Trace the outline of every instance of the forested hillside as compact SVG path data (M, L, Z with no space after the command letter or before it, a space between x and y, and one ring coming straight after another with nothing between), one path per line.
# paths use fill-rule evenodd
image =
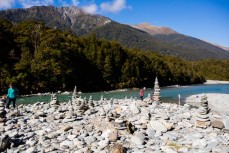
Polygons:
M19 88L21 93L40 92L63 90L72 90L76 84L81 91L96 91L116 89L121 88L144 87L153 87L155 77L158 76L159 81L161 86L176 84L187 85L185 84L204 83L204 78L202 74L196 72L195 65L177 58L166 56L162 56L154 52L143 52L139 50L123 48L121 45L114 41L99 40L95 35L79 38L69 32L63 32L59 30L46 27L43 23L32 21L26 21L14 25L10 22L6 20L0 20L0 82L1 80L0 88L2 92L6 91L9 82L14 82Z
M18 23L24 21L32 20L40 22L44 22L45 26L51 28L58 29L64 31L69 31L79 37L89 35L93 33L96 34L97 38L109 40L110 41L115 40L123 46L130 48L135 48L139 49L143 51L153 51L165 55L169 55L189 60L199 60L208 58L221 59L229 59L229 52L221 48L211 44L195 38L176 33L175 31L171 33L171 28L169 34L152 35L144 31L144 29L140 30L124 24L116 22L106 17L99 15L95 15L89 14L85 12L81 9L76 7L62 7L58 8L53 6L34 6L29 8L23 9L14 9L4 10L0 11L0 18L6 19L14 23Z

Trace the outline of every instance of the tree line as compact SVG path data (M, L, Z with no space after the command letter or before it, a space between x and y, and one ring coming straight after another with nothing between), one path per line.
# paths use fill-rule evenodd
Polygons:
M207 61L192 62L169 56L163 56L151 51L143 51L136 49L125 48L116 42L99 39L93 34L83 37L77 37L69 31L61 31L57 29L52 29L47 27L42 23L34 21L26 21L15 24L1 18L0 23L0 91L1 93L6 91L10 82L16 83L22 94L35 93L39 92L73 90L75 84L82 92L109 90L122 88L145 87L153 87L156 75L158 77L160 86L172 85L176 84L183 85L195 84L204 82L206 78L211 79L216 73L219 79L229 79L228 69L223 71L221 65L229 65L229 61L220 62L215 60ZM206 75L208 70L209 65L214 66L215 70L212 75ZM217 67L221 67L218 71Z

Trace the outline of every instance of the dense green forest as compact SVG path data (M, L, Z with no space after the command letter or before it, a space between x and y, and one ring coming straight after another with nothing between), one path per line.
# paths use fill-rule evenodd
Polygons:
M99 40L94 34L86 37L77 37L69 31L62 32L61 30L47 28L43 23L32 21L27 21L16 24L13 24L6 20L0 20L0 94L5 93L10 82L14 82L19 89L21 94L24 94L50 91L54 92L58 90L73 90L75 84L82 92L108 90L121 88L144 87L153 87L156 75L158 77L160 86L163 86L176 84L185 85L199 83L203 83L206 79L216 79L229 80L229 61L205 60L206 61L191 62L168 56L162 56L154 52L143 51L136 49L130 49L122 47L121 45L114 41Z

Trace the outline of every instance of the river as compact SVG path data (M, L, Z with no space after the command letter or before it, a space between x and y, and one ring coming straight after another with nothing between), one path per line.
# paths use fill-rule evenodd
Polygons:
M163 102L167 102L174 103L178 102L178 94L180 94L181 98L181 102L185 102L184 101L186 97L194 94L209 93L218 93L229 94L229 84L211 84L207 85L204 84L200 85L185 86L177 87L165 87L161 88L161 101ZM116 98L121 99L126 97L128 98L132 97L133 98L139 98L139 90L126 89L128 90L117 91L101 92L87 93L83 93L79 95L82 96L80 97L88 99L91 95L93 100L99 100L102 96L107 99L114 98ZM51 97L50 95L47 95L43 96L37 96L18 98L17 100L17 104L28 104L38 102L49 102ZM58 95L58 100L61 102L67 102L71 99L71 95L60 95L62 94ZM145 92L145 96L143 97L147 97L149 93L150 94L152 95L153 91L153 89L146 89Z

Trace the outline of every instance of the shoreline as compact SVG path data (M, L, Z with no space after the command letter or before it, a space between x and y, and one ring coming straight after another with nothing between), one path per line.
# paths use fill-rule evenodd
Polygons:
M207 97L208 102L209 106L209 107L212 111L217 112L217 113L222 115L224 114L229 115L229 94L213 93L205 93L205 94ZM190 104L195 106L199 106L200 105L201 97L204 94L194 94L196 95L192 95L186 98L185 103Z
M207 81L201 84L198 85L203 85L220 84L229 84L229 81L212 80L205 80ZM106 91L96 91L99 92L104 92L108 93L117 92L123 92L129 90L138 90L141 88L125 88L121 89L118 89ZM20 95L20 98L25 97L41 96L50 95L53 93L51 92L44 92L44 93L28 94L24 95ZM199 84L184 85L180 85L176 84L174 85L160 87L163 88L172 88L187 87L197 85ZM65 95L72 94L73 91L57 91L56 93L58 94ZM84 92L87 93L95 93L93 92ZM82 92L78 92L78 94L82 94ZM154 89L152 88L145 88L148 89Z
M229 84L229 81L225 81L215 80L206 80L206 82L202 84Z

